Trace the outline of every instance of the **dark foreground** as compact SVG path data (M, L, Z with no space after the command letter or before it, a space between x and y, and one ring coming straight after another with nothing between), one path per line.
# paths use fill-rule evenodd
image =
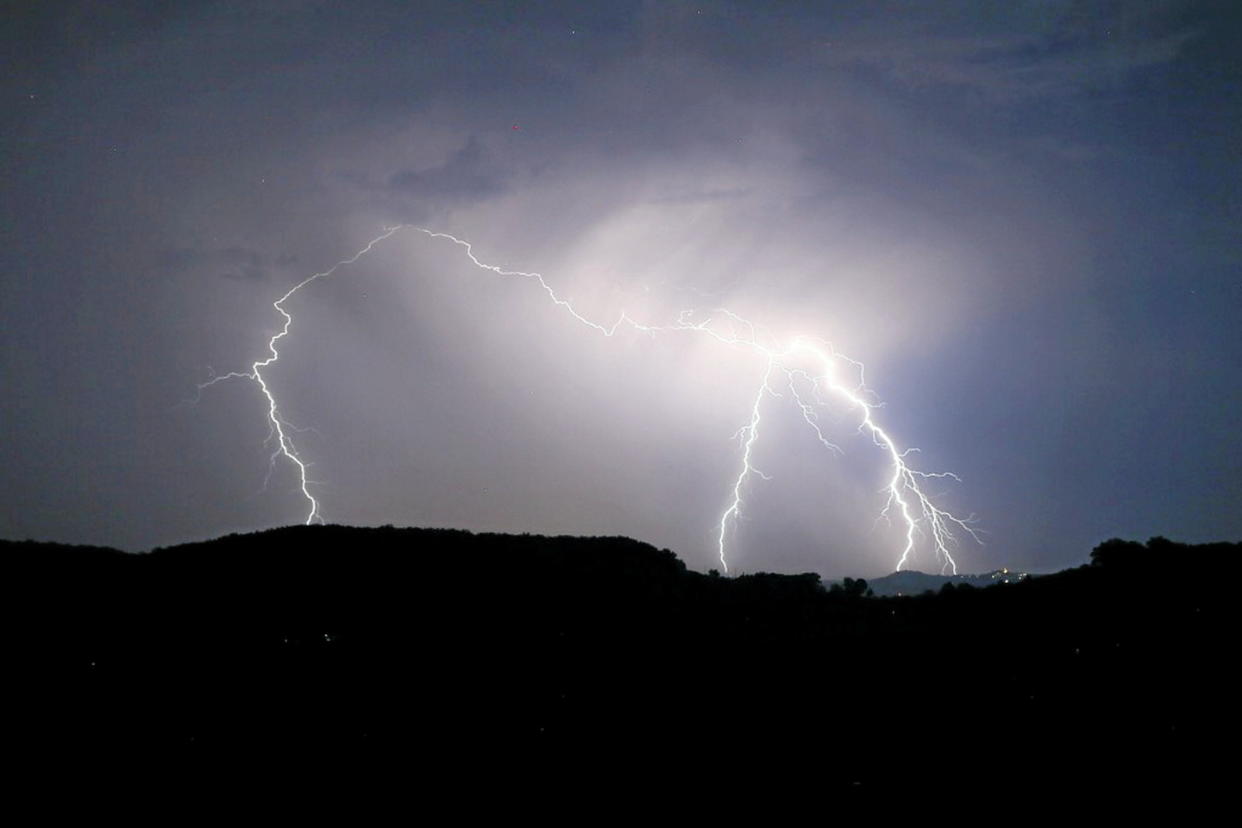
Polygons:
M499 778L552 788L586 778L636 790L665 784L721 792L776 783L815 799L823 793L934 790L960 802L998 787L1023 800L1038 791L1211 790L1232 771L1236 716L1235 644L1227 629L1234 599L1226 580L1242 545L1105 544L1085 567L1010 585L905 598L870 598L853 588L827 592L815 576L716 577L689 572L673 554L628 540L479 535L447 531L308 527L237 536L134 556L105 549L3 543L6 600L15 617L9 649L19 661L9 680L20 691L10 721L27 768L60 776L77 769L303 768L347 775L392 774L416 791L481 786Z

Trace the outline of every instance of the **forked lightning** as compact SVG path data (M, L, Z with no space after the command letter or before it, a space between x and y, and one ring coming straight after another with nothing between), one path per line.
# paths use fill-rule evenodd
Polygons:
M741 466L730 491L729 502L719 519L716 550L723 570L728 571L726 548L730 528L736 525L741 513L744 491L751 476L770 479L753 465L753 453L760 434L761 412L765 398L782 396L772 385L775 378L782 378L801 416L827 450L840 451L822 432L816 413L834 396L859 414L859 426L885 454L892 470L885 489L886 501L879 515L884 519L899 519L905 528L904 541L896 566L899 571L909 564L921 536L928 541L943 571L958 572L952 553L957 541L954 530L962 530L978 543L979 539L969 519L961 519L935 505L920 483L932 478L958 478L951 473L927 473L912 468L906 460L913 449L902 450L874 418L875 404L868 399L861 364L836 352L828 342L799 335L782 344L761 328L730 311L721 308L704 315L685 310L669 325L650 325L631 318L623 310L612 324L603 324L579 313L570 301L561 297L540 273L508 270L478 260L470 243L451 235L412 225L391 226L350 257L299 282L272 304L284 320L280 330L269 339L266 358L255 361L248 370L219 375L198 386L201 390L228 379L246 379L256 384L266 399L270 441L276 444L270 460L273 467L283 456L296 470L301 492L307 504L306 524L322 521L319 503L311 491L307 464L298 453L289 432L296 430L284 419L263 370L279 360L278 343L288 335L294 319L284 304L301 289L359 260L381 242L405 229L458 245L475 266L501 276L533 280L553 303L576 321L608 338L623 329L652 334L676 332L711 337L722 344L755 352L766 362L747 423L736 433L741 445ZM846 372L856 375L856 382L837 376L843 364Z

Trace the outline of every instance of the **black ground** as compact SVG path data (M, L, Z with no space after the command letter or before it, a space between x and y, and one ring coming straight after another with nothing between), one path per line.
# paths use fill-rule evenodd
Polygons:
M1109 790L1209 790L1232 772L1236 697L1230 571L1242 545L1104 544L1082 568L1013 584L905 598L869 598L858 583L826 591L815 575L722 577L689 572L673 554L622 538L581 539L329 526L290 528L131 555L110 550L27 543L2 543L19 697L11 719L28 765L56 775L69 767L300 767L309 764L346 774L393 772L422 787L477 785L499 776L551 786L576 778L644 780L721 790L773 781L820 793L930 790L968 799L976 791Z

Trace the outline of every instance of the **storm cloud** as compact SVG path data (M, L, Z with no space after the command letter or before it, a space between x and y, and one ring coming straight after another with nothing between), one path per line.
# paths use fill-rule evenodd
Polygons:
M282 322L271 303L299 281L353 255L389 225L412 221L471 240L482 261L543 275L591 318L671 321L684 309L728 306L782 337L811 333L864 363L886 428L920 453L919 467L959 473L933 492L948 509L977 516L987 545L961 549L963 569L1061 567L1110 535L1208 540L1241 536L1235 424L1242 247L1239 218L1237 11L1216 3L823 3L423 4L202 2L30 7L6 26L0 353L4 378L0 535L142 547L301 520L304 513L288 467L269 472L263 400L246 382L214 386L195 407L175 407L212 374L249 367ZM401 232L288 303L296 320L271 380L306 458L330 521L632 536L673 549L700 570L714 564L714 530L738 466L737 429L746 422L762 361L690 337L598 337L564 315L531 282L477 270L454 245ZM823 452L786 399L772 397L756 462L773 480L752 482L733 542L739 568L870 576L891 569L899 529L878 521L885 466L847 409L824 412L845 455Z

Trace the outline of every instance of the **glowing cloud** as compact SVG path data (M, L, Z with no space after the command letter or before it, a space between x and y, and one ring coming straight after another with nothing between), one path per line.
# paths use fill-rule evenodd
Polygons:
M750 476L772 479L753 465L753 453L760 436L761 412L765 398L783 396L772 388L773 377L782 377L803 420L826 449L839 453L840 448L827 439L820 427L817 412L834 397L858 413L860 432L865 432L884 453L891 469L881 519L898 519L905 528L903 546L897 558L896 570L908 565L921 537L926 539L944 571L958 572L952 552L956 545L955 529L979 541L970 519L961 519L935 505L920 483L935 478L959 479L952 473L930 473L917 470L906 461L913 449L904 449L876 422L861 364L835 351L829 342L799 335L783 343L760 327L729 310L720 308L704 313L686 309L670 324L657 325L641 322L622 312L611 323L601 323L582 314L538 273L503 269L477 259L470 243L452 235L409 224L388 227L350 257L299 282L272 304L284 320L281 329L269 339L266 358L255 361L248 370L219 375L198 386L200 391L228 379L246 379L257 385L266 400L270 443L275 443L268 475L282 457L296 469L301 493L307 505L306 523L322 522L318 501L311 492L306 463L299 454L289 433L296 430L283 417L264 371L280 359L278 344L288 335L294 319L284 305L299 290L359 260L381 242L406 229L459 246L476 267L503 277L526 279L536 283L550 301L578 323L608 338L625 329L650 335L680 333L711 338L724 345L762 355L766 364L747 422L736 432L742 448L741 465L719 523L717 553L723 570L728 571L727 543L730 527L736 524L743 506L743 491ZM858 377L855 382L839 377L843 366Z

